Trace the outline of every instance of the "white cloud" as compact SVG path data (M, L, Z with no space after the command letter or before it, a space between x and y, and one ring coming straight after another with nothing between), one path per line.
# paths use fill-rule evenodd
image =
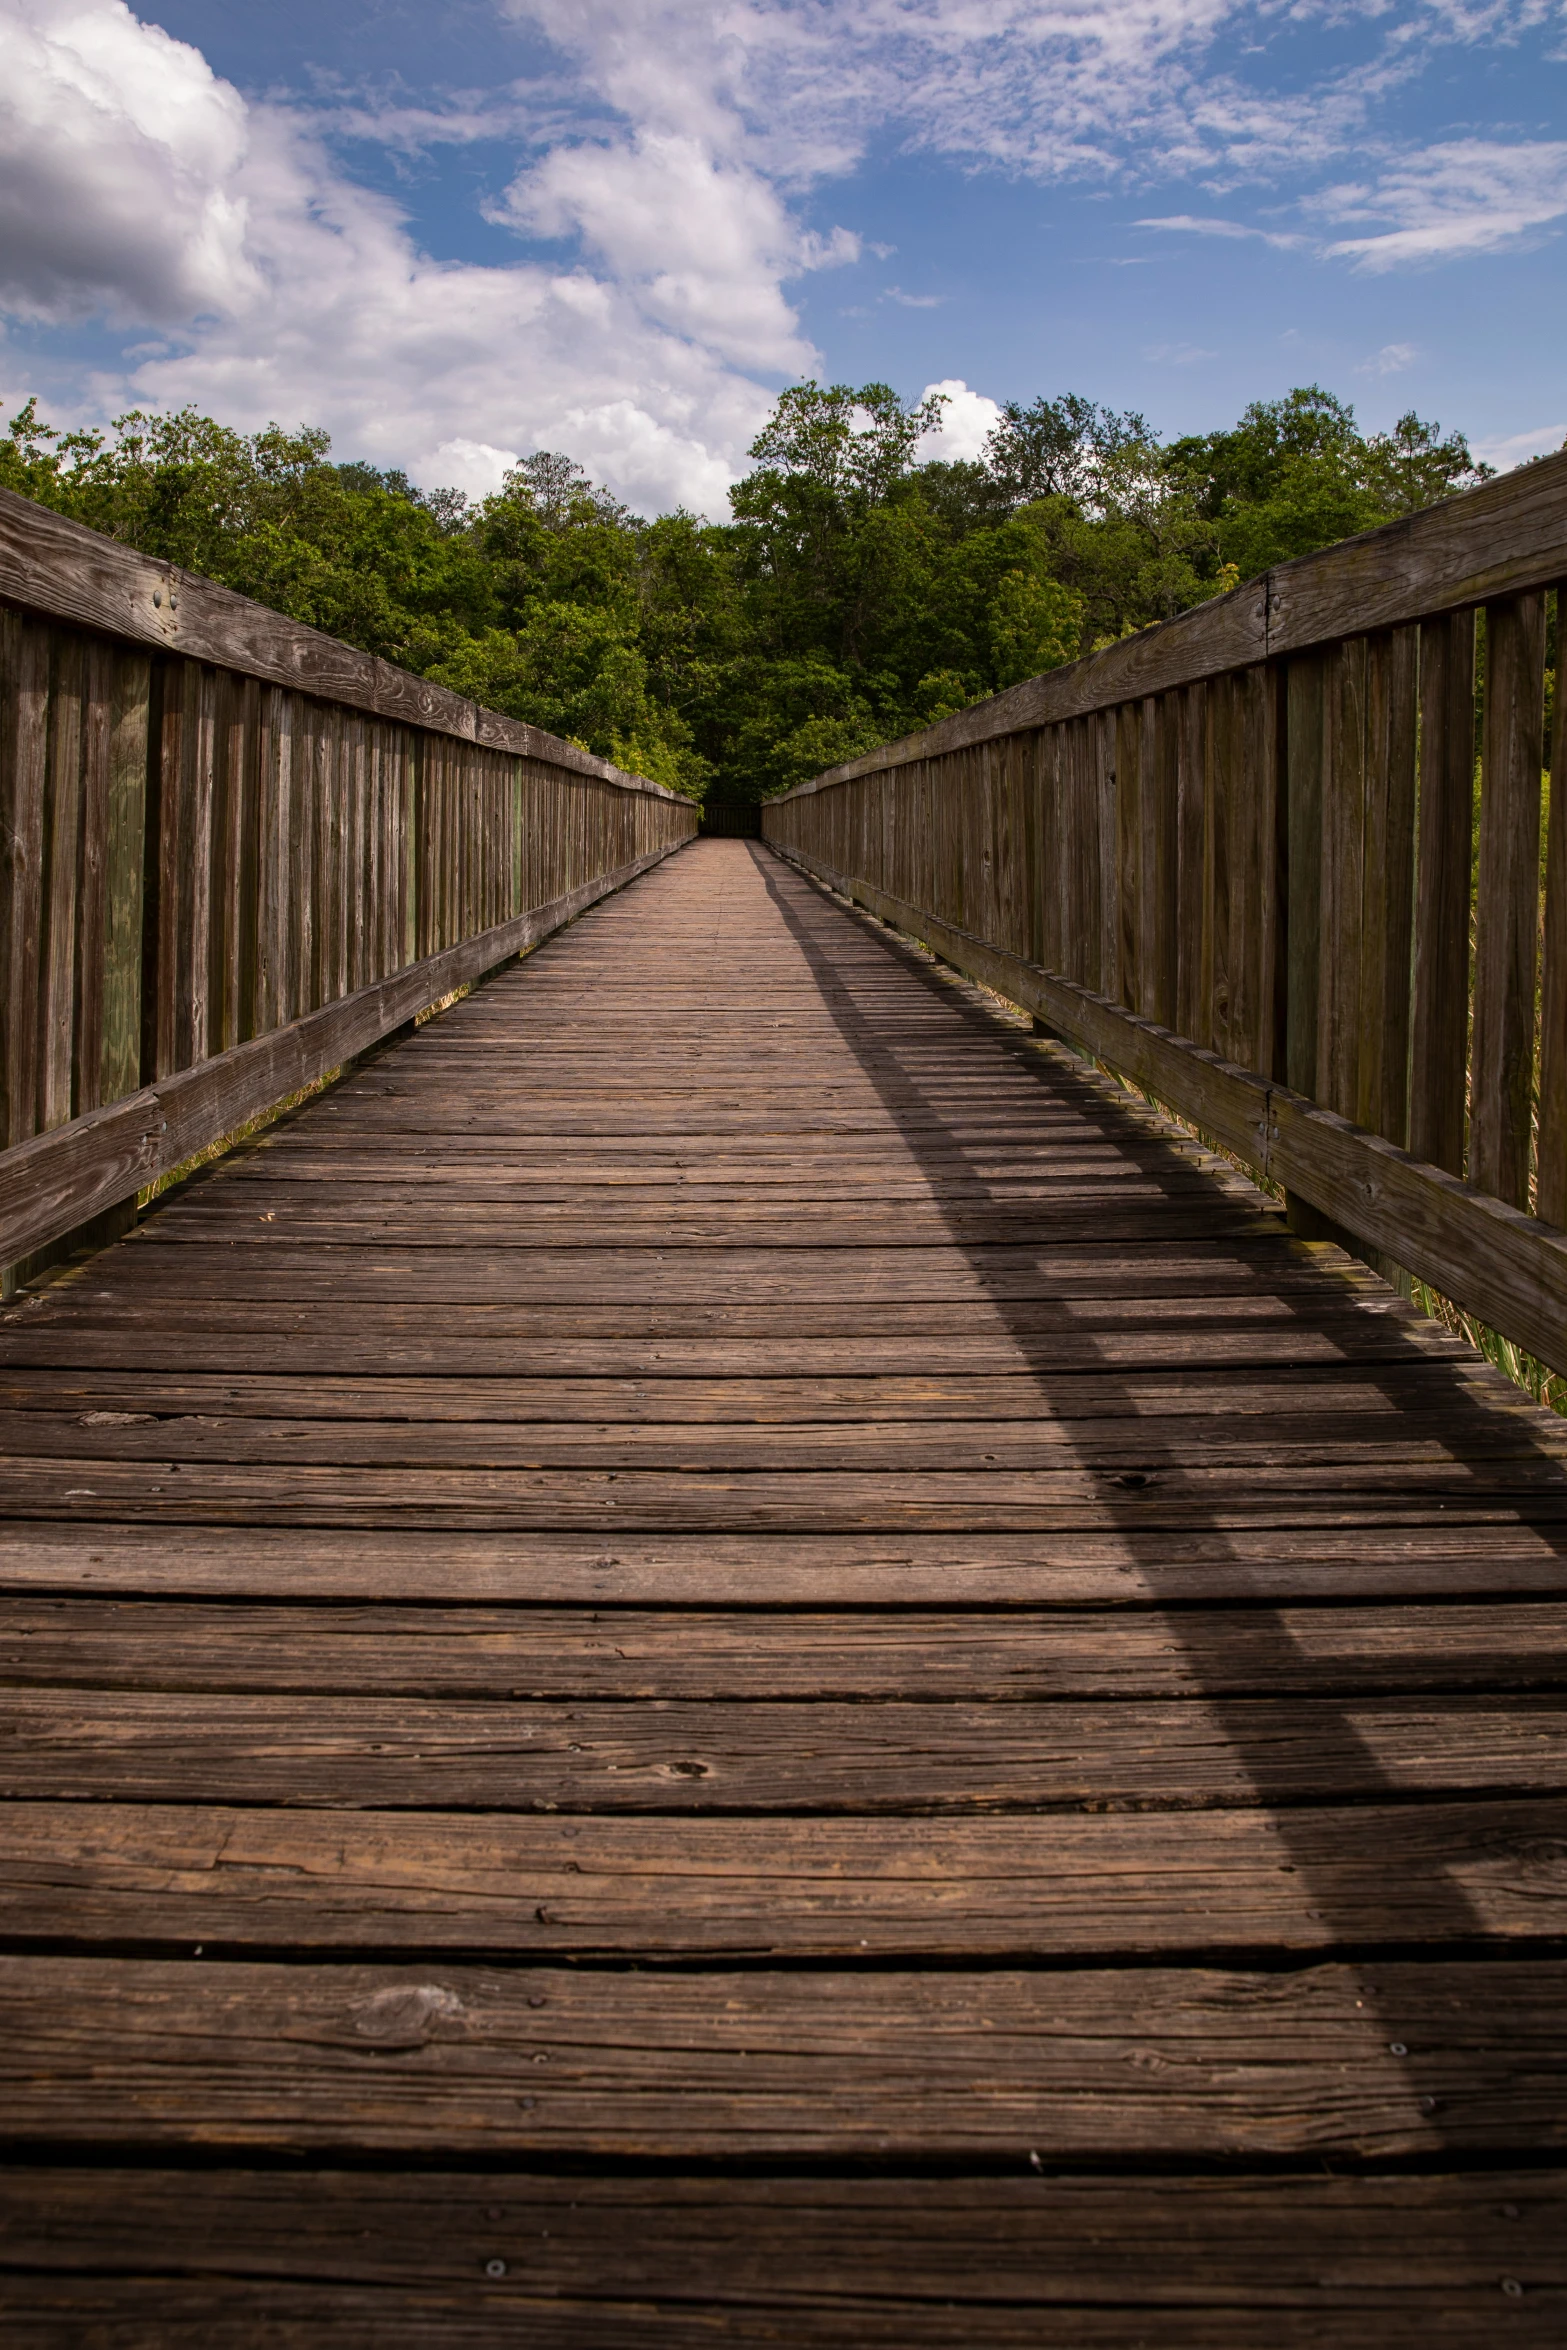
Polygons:
M395 206L344 177L302 116L245 101L189 47L136 20L119 0L0 0L8 41L0 104L0 215L6 307L36 320L96 315L165 326L165 342L128 359L128 373L99 386L100 404L193 402L239 425L304 418L326 424L343 451L482 490L513 451L562 446L629 500L650 510L679 501L718 514L771 397L741 364L798 372L813 359L765 271L832 258L794 231L784 207L758 182L751 247L734 238L713 283L728 292L729 316L699 274L696 229L671 267L640 277L624 237L606 273L530 260L503 267L436 263L417 251ZM563 172L553 199L569 211L572 190ZM578 191L575 225L590 230L586 195ZM647 207L652 177L627 198Z
M1419 355L1417 347L1407 343L1389 343L1359 365L1357 372L1382 377L1401 372L1408 368Z
M246 248L249 219L243 180L249 142L248 114L237 93L215 77L197 51L136 20L119 0L6 0L5 71L0 78L0 299L11 313L45 320L103 311L122 323L174 322L257 288Z
M962 379L946 379L926 386L921 399L937 394L946 400L939 428L923 436L918 451L921 460L971 461L981 456L986 436L1000 420L1002 410L996 401L970 389Z
M1567 445L1567 420L1505 437L1475 442L1473 446L1475 455L1504 473L1533 458L1553 453Z
M858 244L845 230L819 241L804 232L765 177L720 157L691 134L643 131L630 140L560 145L514 182L491 215L545 238L578 237L589 252L607 263L616 283L635 285L644 312L744 367L795 373L808 371L815 355L801 337L782 291L783 280L804 270L858 258Z
M1464 140L1437 144L1391 164L1374 183L1334 186L1313 200L1314 207L1339 224L1376 223L1368 234L1338 239L1326 249L1366 270L1381 271L1400 265L1487 252L1515 243L1567 216L1567 142L1496 142Z
M810 229L804 198L860 160L873 138L1031 176L1125 185L1194 177L1223 212L1151 216L1151 229L1322 250L1322 241L1247 220L1232 193L1363 151L1370 111L1441 43L1511 40L1544 0L1362 0L1360 60L1278 98L1263 81L1275 13L1253 0L490 0L497 13L544 32L564 62L550 83L412 105L347 96L314 112L242 99L198 54L112 0L0 0L0 305L33 322L102 317L141 337L93 398L197 402L240 424L307 417L327 424L343 450L478 490L518 451L563 447L634 504L721 511L778 379L814 369L795 305L803 274L857 257L851 228ZM1369 270L1491 248L1542 232L1567 213L1567 145L1463 140L1414 153L1314 200L1333 254ZM442 264L419 252L397 207L351 180L326 137L406 152L503 136L530 155L490 211L528 243L510 266ZM995 406L954 380L942 449L977 451ZM884 299L924 308L938 297L889 288Z
M1275 248L1289 249L1301 247L1309 241L1298 233L1269 231L1222 217L1181 214L1140 219L1135 226L1227 240L1259 240Z

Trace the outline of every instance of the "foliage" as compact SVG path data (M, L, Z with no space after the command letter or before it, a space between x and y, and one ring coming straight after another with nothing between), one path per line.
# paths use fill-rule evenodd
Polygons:
M1233 428L1163 444L1145 418L1071 395L1006 405L980 459L921 461L921 441L940 420L942 396L906 404L891 387L802 384L787 389L751 450L753 469L731 492L733 520L713 525L684 512L640 520L558 452L530 455L480 504L362 463L333 464L327 434L308 428L241 434L195 412L125 415L107 432L54 432L30 400L0 440L0 484L688 793L774 791L1227 589L1252 573L1418 507L1482 478L1462 437L1408 414L1389 434L1363 436L1348 406L1314 385L1249 407Z

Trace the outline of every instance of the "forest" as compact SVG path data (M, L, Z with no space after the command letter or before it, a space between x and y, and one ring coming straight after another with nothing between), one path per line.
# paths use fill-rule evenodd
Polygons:
M720 524L679 511L644 520L553 451L528 456L480 503L359 462L336 463L321 429L237 431L197 412L125 414L107 432L54 430L30 400L0 438L0 485L694 796L760 797L1216 595L1269 566L1429 504L1484 477L1463 436L1407 413L1388 434L1363 434L1348 403L1314 385L1248 407L1231 428L1165 441L1144 417L1070 394L1007 404L976 461L921 460L941 399L905 403L889 386L804 383L781 394Z

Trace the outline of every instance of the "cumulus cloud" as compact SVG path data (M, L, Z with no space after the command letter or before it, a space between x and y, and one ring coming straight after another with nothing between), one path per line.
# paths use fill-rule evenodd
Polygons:
M256 273L246 251L248 209L243 184L249 139L248 112L236 91L215 77L197 51L134 19L121 0L7 0L5 72L0 79L0 299L11 313L44 320L104 311L122 323L174 322L256 290Z
M926 386L921 398L939 395L945 402L938 428L922 437L917 453L922 460L971 461L981 457L987 435L1000 420L1002 410L996 401L973 390L961 379L946 379Z
M1486 250L1544 232L1567 211L1567 144L1457 141L1395 158L1315 199L1316 239L1276 225L1279 180L1353 167L1371 110L1441 43L1514 39L1542 0L1382 0L1363 11L1359 60L1281 98L1264 79L1276 13L1261 0L692 0L490 0L497 12L552 42L561 66L551 86L408 104L347 92L312 111L242 98L198 54L114 0L0 0L7 70L0 88L0 307L32 322L102 318L141 337L101 396L202 404L239 423L309 416L355 453L477 490L490 486L518 451L563 447L634 504L718 512L779 380L816 368L796 307L805 275L858 257L853 226L808 226L808 197L861 160L872 138L1023 175L1132 187L1184 176L1223 209L1150 216L1147 228L1325 250L1351 266L1374 270ZM345 142L372 140L399 154L509 137L528 155L487 209L521 241L508 265L441 263L420 251L396 205L356 183L337 158ZM947 455L977 451L995 405L954 379L940 445ZM1254 227L1233 191L1268 182L1269 208ZM937 297L887 288L884 299L923 308Z

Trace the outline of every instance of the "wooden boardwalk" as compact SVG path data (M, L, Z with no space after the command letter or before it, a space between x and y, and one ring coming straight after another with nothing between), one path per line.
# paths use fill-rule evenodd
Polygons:
M1567 2332L1567 1475L1562 1428L1335 1250L1296 1243L1254 1189L940 968L751 843L706 840L632 886L0 1317L3 1705L0 2315L8 2345L697 2345L1558 2343Z

